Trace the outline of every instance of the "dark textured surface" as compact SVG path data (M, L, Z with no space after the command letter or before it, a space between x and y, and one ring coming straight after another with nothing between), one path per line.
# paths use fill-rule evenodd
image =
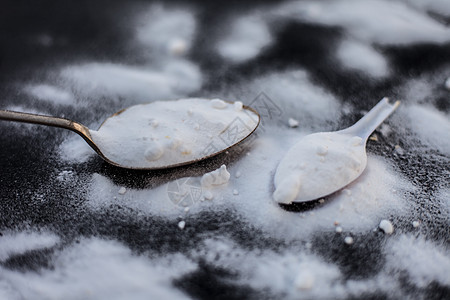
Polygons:
M121 242L135 254L153 257L182 252L198 263L197 269L173 280L173 287L196 299L257 299L289 297L293 295L257 289L246 284L239 285L239 272L212 264L194 255L206 237L224 236L243 249L254 252L269 250L281 253L285 248L304 250L304 241L290 242L268 236L248 222L237 212L226 209L200 212L185 219L188 226L180 233L177 219L144 215L126 206L114 204L99 211L91 211L84 206L87 191L81 187L93 173L101 174L117 185L137 189L155 188L178 178L200 175L223 164L234 165L242 154L238 149L193 166L158 172L136 172L108 166L97 157L81 164L68 164L57 159L57 147L69 135L61 130L36 126L31 130L21 130L26 126L0 122L0 232L12 233L26 231L52 231L61 241L51 248L33 250L12 256L0 263L1 267L12 271L31 272L54 268L54 255L84 239L94 237ZM375 81L365 74L340 67L331 53L345 34L340 27L304 23L294 20L279 20L273 24L274 43L266 48L259 56L240 64L229 64L215 53L209 44L216 36L218 18L231 16L239 11L258 6L257 2L224 2L204 3L200 1L189 4L196 8L199 22L196 42L188 57L200 66L204 78L203 86L195 95L209 95L260 75L298 67L307 71L312 82L327 89L341 102L351 105L352 109L336 124L329 126L342 128L351 124L385 95L395 98L402 95L405 82L417 78L449 75L450 44L418 44L403 46L379 46L380 50L389 60L392 75ZM122 106L117 102L111 106L95 104L77 108L36 101L20 91L23 83L52 81L55 75L50 71L65 65L86 61L97 61L136 64L145 59L128 44L133 29L125 24L145 2L104 1L4 1L0 2L0 106L20 105L73 119L88 124L96 122L99 114L105 116ZM448 155L425 145L417 137L413 144L405 138L409 128L386 137L378 133L378 143L368 143L368 153L387 157L397 171L405 176L416 189L409 192L406 200L415 204L413 214L423 222L418 232L412 229L410 216L394 215L398 234L417 234L448 249L449 221L445 207L435 199L438 192L449 188L450 160ZM378 275L386 263L384 248L386 236L378 231L353 234L355 243L347 246L341 237L329 232L315 232L311 241L313 252L325 261L336 265L342 274L341 281L366 279ZM391 295L382 290L347 296L352 299L379 299L405 297L443 300L449 293L449 286L435 281L424 287L412 285L406 275L400 290ZM429 83L433 93L422 100L448 116L450 92L440 83ZM299 213L306 212L323 204L314 203L306 205L294 205L283 209ZM33 38L42 34L53 36L52 44L49 48L32 42ZM64 169L78 175L74 180L59 181L54 178ZM402 154L393 153L391 146L398 144L406 151ZM171 1L175 6L188 4Z

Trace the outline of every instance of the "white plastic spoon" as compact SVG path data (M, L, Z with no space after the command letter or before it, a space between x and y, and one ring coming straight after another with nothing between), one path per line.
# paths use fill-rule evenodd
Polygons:
M392 104L384 97L377 105L370 110L367 114L351 127L335 132L321 132L308 135L303 138L290 149L278 165L274 178L275 190L273 197L276 202L288 204L294 202L303 202L320 199L343 188L360 176L367 164L366 143L370 135L399 105L399 100Z

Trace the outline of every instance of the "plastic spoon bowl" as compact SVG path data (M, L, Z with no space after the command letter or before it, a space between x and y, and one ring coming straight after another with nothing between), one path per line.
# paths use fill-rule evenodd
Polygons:
M387 98L384 98L354 125L343 130L332 132L323 132L307 135L292 147L278 165L274 178L275 190L273 197L276 202L287 204L294 202L303 202L316 200L331 194L343 188L360 176L367 164L366 144L371 133L400 105L399 101L391 104Z
M163 165L159 164L152 166L132 166L125 164L109 154L111 150L101 143L95 138L98 132L87 127L77 122L68 119L50 116L41 115L19 112L4 110L0 110L0 120L12 121L37 124L62 128L71 130L79 134L100 157L110 164L120 167L129 169L150 170L164 169L194 163L216 155L225 151L241 142L254 132L259 124L260 120L260 116L255 110L250 107L243 105L242 110L252 118L251 126L247 125L244 132L241 131L239 136L236 137L227 144L220 144L201 155L189 160L184 157L179 157L173 161L165 161ZM137 106L133 106L122 110L112 115L103 122L99 129L113 119L119 116L128 110L132 109L136 110ZM196 147L202 147L204 150L208 145L196 145ZM229 104L233 104L233 102L224 101ZM127 145L120 145L126 148ZM228 129L229 126L220 133ZM122 152L127 149L121 149ZM128 134L132 135L133 131ZM170 102L166 100L164 103ZM163 115L160 119L164 119ZM146 105L152 105L152 103Z

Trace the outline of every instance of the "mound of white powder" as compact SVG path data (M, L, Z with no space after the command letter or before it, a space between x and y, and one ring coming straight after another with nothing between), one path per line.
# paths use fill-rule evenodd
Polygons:
M105 121L98 131L90 130L91 136L102 152L109 160L123 167L141 169L154 169L183 164L213 155L235 144L250 134L257 127L259 118L257 114L244 108L241 102L230 103L217 99L209 100L194 98L174 101L159 101L144 105L137 105L129 108Z

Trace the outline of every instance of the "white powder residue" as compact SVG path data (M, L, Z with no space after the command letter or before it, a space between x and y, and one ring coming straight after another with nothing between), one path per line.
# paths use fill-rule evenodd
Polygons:
M216 46L218 53L224 58L235 63L240 63L256 57L260 53L263 48L268 46L272 41L272 37L267 24L262 18L254 15L247 15L249 16L240 17L232 21L230 31L224 39L220 40Z
M58 87L47 84L39 84L35 85L28 85L24 87L24 92L37 99L45 101L50 102L57 105L75 105L75 98L72 93L68 91Z
M277 10L277 15L291 16L304 21L332 26L338 26L343 27L354 37L362 41L387 45L422 43L447 43L450 39L450 32L446 26L426 14L416 10L401 2L384 0L368 0L364 1L356 0L343 0L341 1L299 1L282 4Z
M269 104L260 102L256 99L252 106L259 111L262 116L267 115L268 119L280 116L288 111L292 118L302 121L302 126L320 127L329 122L335 122L341 115L342 108L337 99L330 93L325 90L321 87L313 84L310 80L306 72L302 70L296 70L279 73L275 73L257 78L251 82L246 84L245 88L252 97L264 92L269 99L264 102L271 101L277 105L282 112L278 116L276 109ZM266 110L271 109L271 111Z
M59 241L59 237L51 233L31 232L19 232L15 233L9 232L4 232L2 236L0 236L0 262L4 262L11 256L24 254L28 251L41 249L50 248L56 245Z
M428 78L420 78L408 80L402 88L403 99L407 99L412 103L416 103L420 102L429 97L433 94L433 86L432 81Z
M59 158L64 161L78 163L83 163L87 161L95 155L95 151L79 136L75 134L71 134L68 138L63 141L59 147L58 152Z
M447 89L450 90L450 77L446 79L445 84L444 84Z
M354 241L352 237L350 236L348 236L344 238L344 242L349 245L353 244Z
M429 106L417 105L413 105L405 108L403 119L408 122L408 126L418 135L421 141L427 143L430 147L440 151L444 154L450 154L450 140L449 136L450 128L450 120L449 116Z
M211 100L192 98L175 101L161 101L131 107L104 122L98 131L90 131L93 140L108 159L124 167L135 168L158 168L177 165L196 160L228 148L247 136L255 129L258 123L258 116L250 111L236 111L233 105L218 99ZM209 184L222 184L212 182Z
M230 181L230 186L239 190L242 199L249 197L258 201L238 201L232 202L238 211L255 226L279 238L291 239L304 237L317 230L325 230L334 231L333 222L337 221L346 231L359 232L370 230L378 225L379 220L387 214L403 211L409 207L403 194L406 190L411 191L415 188L393 170L389 163L372 156L368 157L367 167L360 177L347 187L351 192L350 196L344 192L339 192L330 196L325 205L314 209L314 215L303 213L290 213L283 210L271 199L273 175L277 165L276 158L281 156L284 148L288 148L296 138L288 139L280 135L276 137L260 137L251 156L247 156L241 161L239 168L244 171L245 180ZM263 156L273 157L273 161L265 161L264 165L258 165ZM259 185L260 189L254 189L253 185Z
M317 230L334 231L333 223L337 222L347 231L355 233L373 229L386 214L394 214L408 209L407 203L404 199L403 191L408 190L413 191L414 187L409 184L399 175L393 172L390 164L376 157L369 156L366 169L360 177L346 188L352 193L339 192L330 196L325 205L314 209L314 215L288 212L280 208L272 199L274 170L285 149L299 139L299 134L289 131L284 134L261 135L254 143L252 155L242 157L238 165L233 165L229 171L234 174L239 169L242 174L241 178L230 177L228 185L214 189L214 194L207 190L201 190L200 177L179 179L153 189L128 189L122 200L115 199L119 187L103 176L95 174L89 187L88 205L96 210L118 203L146 215L160 215L176 219L179 213L178 202L187 200L195 202L190 211L193 216L200 211L207 209L230 207L241 215L252 225L277 238L290 240L306 237ZM240 197L233 197L232 193L234 189L238 190ZM273 160L263 160L263 157L273 157ZM253 201L242 201L238 199L256 199Z
M288 124L291 128L295 128L299 126L299 121L295 119L291 118L288 119Z
M168 55L183 55L187 53L191 47L196 30L196 21L192 12L185 9L169 9L160 4L152 4L149 9L144 9L140 16L136 18L136 38L141 45L151 54Z
M414 228L418 228L420 226L420 222L418 221L414 221L413 220L412 225Z
M424 10L424 12L432 12L436 14L445 16L449 17L450 15L450 6L447 0L401 0L408 4L418 9Z
M365 150L365 144L360 137L336 133L317 133L306 136L293 146L287 153L278 166L274 177L275 189L273 196L275 201L282 203L298 202L318 199L334 192L356 179L362 172L366 166L367 158Z
M179 190L171 190L165 185L152 189L139 189L127 188L125 194L118 197L118 191L121 187L116 185L106 177L99 174L93 174L89 182L86 183L89 192L88 197L87 207L94 211L100 211L115 204L130 208L136 211L147 214L163 215L170 218L176 218L180 212L176 204L175 198L169 193L169 191L173 193L178 192L184 194L184 191Z
M271 298L282 299L347 299L354 295L359 297L365 293L389 291L395 290L399 285L389 276L379 276L362 280L348 280L344 282L340 271L337 265L325 261L321 258L313 254L307 254L296 248L276 252L269 250L246 250L232 241L224 238L205 239L198 249L193 250L191 254L194 258L199 258L214 266L228 270L238 275L236 279L229 279L241 285L247 284L254 289L268 291Z
M185 228L186 222L185 221L181 221L178 223L178 227L182 230Z
M378 52L369 45L359 42L355 40L344 40L339 46L336 53L337 57L343 66L350 69L354 69L365 72L374 77L384 77L389 75L389 69L388 64L385 58Z
M442 189L437 192L436 199L438 199L442 206L446 214L448 219L450 219L450 188Z
M388 220L382 219L379 225L379 228L386 234L392 234L394 231L394 227L392 223Z
M226 169L226 165L223 165L218 169L210 172L203 175L201 179L201 183L202 187L210 188L228 183L229 180L231 175L230 174Z
M438 245L431 241L426 241L421 237L407 236L403 235L396 239L391 239L386 247L387 265L391 272L400 273L406 271L408 275L407 280L418 287L423 288L427 286L434 281L446 286L450 286L450 278L449 274L450 266L450 256L448 251L446 251L445 246Z
M61 76L66 79L79 93L87 96L91 99L100 98L104 96L114 99L118 97L123 97L128 103L145 102L160 99L168 99L182 96L200 88L202 80L199 68L187 60L177 59L173 59L164 62L163 66L156 68L155 66L147 67L138 67L109 63L88 63L79 65L75 65L64 68L61 72Z
M94 239L82 240L77 244L65 249L54 258L54 269L43 269L38 272L24 272L5 269L0 267L2 278L8 281L12 290L19 291L23 299L121 299L125 298L136 299L190 299L185 294L172 285L172 280L196 269L196 265L182 255L168 255L163 258L152 260L145 256L138 256L132 253L130 249L116 242Z
M181 178L152 189L136 189L128 188L125 195L117 198L117 192L120 187L101 175L95 173L87 188L89 192L87 205L94 210L101 210L114 204L119 204L124 207L128 207L144 215L158 215L173 219L177 218L185 206L189 206L191 217L204 210L230 208L242 216L249 224L276 238L289 240L303 238L318 230L334 232L335 221L347 232L357 233L371 230L379 224L379 220L387 215L405 211L409 208L403 194L405 190L413 191L414 187L406 182L401 176L393 172L391 165L380 158L369 156L366 169L360 177L347 187L352 193L339 192L331 195L325 204L314 209L313 214L293 213L283 210L272 200L274 171L285 150L298 141L301 134L288 130L273 132L268 127L266 133L261 135L252 143L252 155L242 157L237 164L230 166L229 172L235 174L239 169L242 174L240 178L230 176L228 184L215 187L214 190L202 189L200 182L201 177ZM239 190L239 197L233 196L233 190ZM240 199L255 199L251 201L244 201ZM269 161L267 157L274 158Z

